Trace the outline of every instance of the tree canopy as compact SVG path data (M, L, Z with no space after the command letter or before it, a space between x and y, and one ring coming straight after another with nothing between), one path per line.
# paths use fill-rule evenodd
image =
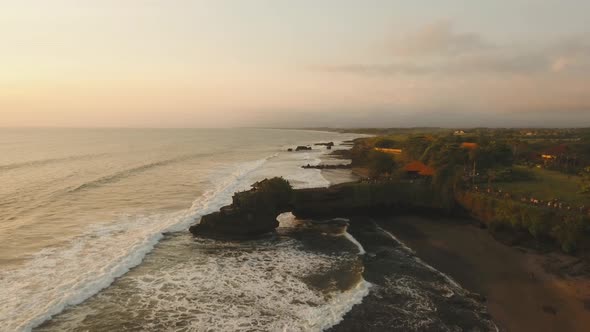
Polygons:
M369 169L371 176L375 177L388 174L392 174L396 166L395 161L392 156L386 153L381 152L377 151L372 151L369 155Z

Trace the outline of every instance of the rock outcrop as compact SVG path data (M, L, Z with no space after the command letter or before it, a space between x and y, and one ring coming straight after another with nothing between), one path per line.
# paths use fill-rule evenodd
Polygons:
M312 150L312 148L307 146L296 146L298 147L294 150L297 151L303 151Z
M235 194L231 205L223 207L220 211L203 216L200 223L191 227L190 230L194 235L223 238L246 238L271 232L279 225L276 218L280 213L291 212L297 217L302 219L317 218L331 218L357 214L372 215L383 213L404 213L418 211L422 214L431 212L441 214L442 207L436 203L436 197L430 187L408 183L386 184L347 183L326 188L318 188L293 190L287 181L281 178L275 178L255 183L252 190Z
M274 231L279 224L276 218L280 214L291 210L292 195L293 191L289 183L282 178L272 178L255 183L249 191L237 193L233 196L233 200L232 204L221 208L220 211L209 214L202 217L200 223L190 227L189 231L195 235L218 238L239 238L250 237L260 235Z
M327 164L313 165L307 164L307 165L302 166L302 168L307 169L322 169L320 170L327 169L350 169L352 165L348 164L326 165Z
M331 147L335 145L334 142L330 142L326 143L316 143L313 145L320 146L324 146Z

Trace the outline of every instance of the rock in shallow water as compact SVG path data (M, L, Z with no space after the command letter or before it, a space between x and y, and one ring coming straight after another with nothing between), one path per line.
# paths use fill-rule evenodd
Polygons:
M194 235L218 238L230 237L231 238L250 237L272 232L277 228L279 224L276 218L280 214L290 210L293 191L289 183L282 178L276 178L268 179L255 183L249 191L237 193L233 196L233 200L232 204L221 208L220 211L209 214L202 217L200 223L190 227L189 230Z
M190 227L189 231L195 235L217 238L222 237L247 237L260 235L274 231L279 224L276 218L277 214L264 214L247 211L238 210L234 211L223 210L202 217L201 222Z

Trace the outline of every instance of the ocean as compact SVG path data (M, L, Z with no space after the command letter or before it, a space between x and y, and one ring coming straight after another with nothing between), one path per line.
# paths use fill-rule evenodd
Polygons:
M202 216L230 203L233 192L248 189L253 182L272 176L283 176L297 188L329 185L319 170L301 169L300 165L318 163L325 150L321 148L303 152L285 152L289 147L327 141L341 142L356 136L328 132L261 129L0 129L0 331L28 331L38 326L44 331L188 330L322 330L337 321L352 304L359 301L368 286L360 281L355 287L341 291L327 291L311 287L304 280L305 276L357 258L355 246L337 254L307 251L302 242L285 233L270 240L244 244L195 239L186 230ZM343 237L335 237L345 247L349 241ZM288 225L290 217L284 216L282 224Z

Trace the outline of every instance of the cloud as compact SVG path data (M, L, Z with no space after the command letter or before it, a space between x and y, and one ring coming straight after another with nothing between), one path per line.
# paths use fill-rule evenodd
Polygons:
M483 40L483 38L477 34L473 33L462 33L456 32L452 22L444 20L436 22L425 26L415 31L408 33L400 40L394 41L392 48L395 54L399 56L444 56L462 54L474 52L491 48L491 44Z
M403 61L397 60L394 62L379 64L359 64L327 65L315 66L314 68L321 71L336 73L349 73L363 75L379 75L383 76L406 75L474 75L483 74L487 75L491 73L500 74L527 74L542 73L554 65L548 57L542 55L532 54L510 54L491 53L487 54L464 55L433 61L423 61L409 60Z
M551 66L552 71L557 72L562 72L572 65L573 63L572 59L569 58L564 56L560 56L553 60L553 62Z
M480 34L457 32L450 22L438 22L409 33L390 44L388 57L384 61L381 55L375 53L373 61L353 63L329 63L315 66L314 70L336 79L356 79L360 82L373 82L373 86L367 83L366 93L379 89L388 91L382 94L381 104L376 103L371 106L384 108L379 118L387 120L387 113L398 114L403 110L414 117L390 118L395 122L419 123L460 123L483 125L487 123L496 125L517 123L536 125L590 124L590 39L588 35L581 35L535 43L524 41L520 43L505 44L489 41ZM537 114L538 118L530 119L531 114Z
M590 37L586 35L572 37L559 41L549 42L545 45L503 45L488 41L479 34L456 32L452 23L448 21L440 21L423 27L392 42L389 49L392 49L389 61L378 63L323 64L314 66L314 70L335 73L349 73L358 75L383 76L462 75L487 75L503 76L510 75L533 75L568 72L572 74L583 72L587 74L590 70Z

